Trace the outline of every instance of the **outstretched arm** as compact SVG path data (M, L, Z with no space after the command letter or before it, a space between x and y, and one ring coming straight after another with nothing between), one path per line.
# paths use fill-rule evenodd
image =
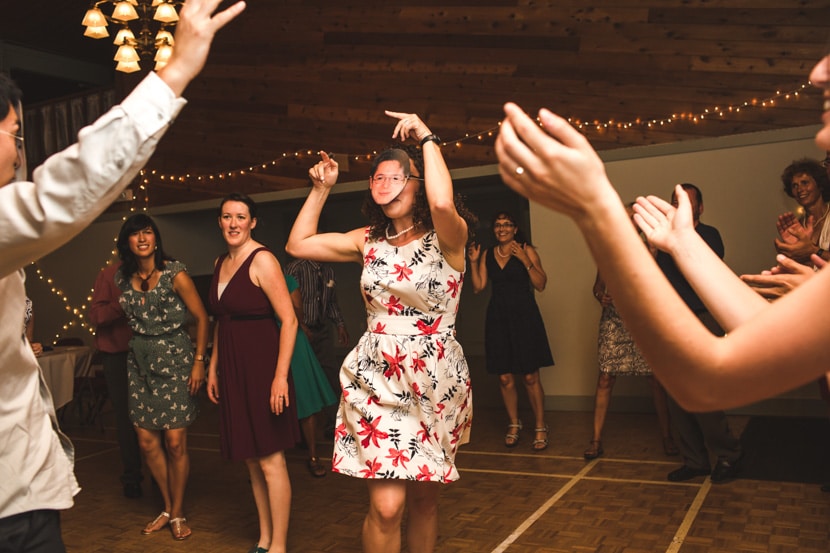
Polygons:
M545 109L539 111L542 128L514 104L506 104L503 122L496 145L500 173L505 182L517 192L573 219L582 233L624 321L658 378L681 405L692 411L709 411L742 405L775 395L818 378L827 368L826 334L830 324L830 312L823 307L830 302L830 272L820 274L721 338L713 336L685 305L660 271L631 224L620 199L608 180L601 161L586 139L564 119ZM782 325L798 322L799 333L781 333Z

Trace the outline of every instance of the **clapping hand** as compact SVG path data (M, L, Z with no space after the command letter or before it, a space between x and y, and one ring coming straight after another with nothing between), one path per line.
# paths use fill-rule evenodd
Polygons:
M694 224L690 201L687 192L678 184L674 192L678 203L677 209L669 203L655 196L640 197L634 205L634 221L643 233L651 246L670 254L674 251L679 241L684 233L690 231L694 232Z
M763 271L759 274L749 275L741 275L741 279L762 296L768 299L776 299L784 295L814 276L816 272L812 267L797 262L780 253L776 258L779 264L769 270ZM819 256L813 255L811 260L817 268L824 267L827 262Z

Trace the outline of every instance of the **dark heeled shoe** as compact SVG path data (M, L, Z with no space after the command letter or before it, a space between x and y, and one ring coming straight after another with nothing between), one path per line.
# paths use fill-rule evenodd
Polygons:
M583 455L586 460L592 460L597 458L604 454L604 449L603 449L601 440L591 440L589 443L589 447L584 451Z

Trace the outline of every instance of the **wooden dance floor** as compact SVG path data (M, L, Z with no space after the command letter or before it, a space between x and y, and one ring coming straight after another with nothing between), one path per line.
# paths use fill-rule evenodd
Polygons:
M505 422L501 409L477 409L471 441L458 456L462 479L442 490L437 552L582 553L824 552L830 551L830 494L821 492L818 485L740 479L714 486L703 476L685 483L669 483L665 478L681 461L663 455L654 415L609 413L604 440L605 456L588 463L581 457L590 435L592 413L548 412L551 446L541 454L531 452L532 433L527 424L516 449L506 449L502 444ZM139 530L162 509L161 499L146 477L142 499L125 499L119 482L120 462L110 413L104 413L104 432L97 426L80 426L67 420L67 429L77 448L76 473L83 489L73 508L63 513L63 535L69 553L119 552L126 553L197 551L203 553L245 553L258 538L255 510L244 464L224 462L219 456L215 406L204 400L203 413L191 429L189 441L192 467L184 508L194 534L184 542L175 542L167 529L146 537ZM293 495L288 545L291 552L360 553L360 530L366 507L365 484L355 479L331 474L316 480L305 469L305 450L297 449L287 452ZM732 417L733 430L739 432L747 422L747 417ZM328 458L332 444L321 443L321 452Z

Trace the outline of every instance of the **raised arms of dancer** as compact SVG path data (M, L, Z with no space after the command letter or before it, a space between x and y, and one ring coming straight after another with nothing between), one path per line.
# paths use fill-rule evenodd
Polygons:
M488 275L485 260L486 250L482 251L481 245L477 243L473 243L468 248L468 255L470 259L470 264L468 274L475 294L479 293L487 287Z
M830 324L830 314L822 306L830 303L830 272L820 274L721 338L711 335L681 300L657 266L631 224L620 199L608 179L601 161L586 139L564 119L545 109L539 111L542 128L514 104L507 104L496 148L500 160L499 171L505 182L517 192L573 219L583 234L618 310L660 381L685 408L694 411L708 411L738 406L772 396L817 378L826 371L826 331ZM798 323L799 333L782 333L782 325Z
M318 234L318 223L324 205L339 175L339 166L326 152L320 151L321 160L309 170L312 188L293 225L286 244L286 251L294 257L324 262L361 262L365 233L363 227L344 233L328 233Z
M428 141L422 145L424 164L424 185L433 223L443 255L451 267L460 271L464 271L467 239L467 223L456 210L452 180L439 146L436 142ZM432 134L430 130L417 115L390 111L385 111L386 115L398 119L392 137L403 141L411 137L419 142L424 138Z

